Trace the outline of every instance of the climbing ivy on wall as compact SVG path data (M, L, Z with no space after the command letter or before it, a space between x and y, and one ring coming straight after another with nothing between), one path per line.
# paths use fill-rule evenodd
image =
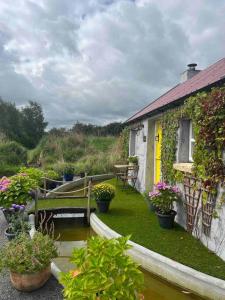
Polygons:
M187 99L182 107L176 110L171 110L165 113L162 118L162 125L163 129L162 140L162 173L164 180L171 182L175 181L177 173L173 168L173 164L176 160L177 134L180 119L184 117L188 118L192 120L196 142L194 147L193 160L194 160L193 167L195 176L203 180L207 188L219 182L224 182L225 174L225 169L223 159L223 151L225 148L225 87L221 88L213 88L209 93L204 92L200 93Z
M161 165L163 179L167 182L174 183L175 179L175 175L176 171L173 168L173 164L176 160L177 140L177 134L179 126L179 121L182 115L183 108L179 108L181 109L174 109L169 111L162 116L162 133L161 156L161 161L162 167Z

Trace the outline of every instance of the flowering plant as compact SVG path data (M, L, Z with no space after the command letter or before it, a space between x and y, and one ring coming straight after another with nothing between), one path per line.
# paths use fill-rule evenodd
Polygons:
M33 179L28 176L24 173L20 173L18 174L13 176L9 178L3 177L0 181L0 207L8 208L12 207L12 204L16 203L19 205L25 204L29 201L31 200L31 195L30 197L29 192L33 189L37 187L37 182Z
M163 214L169 214L172 209L174 201L178 201L180 197L180 195L179 197L180 192L177 186L172 186L164 182L160 182L153 186L154 187L153 191L149 193L149 196L151 201L156 208Z
M30 236L24 233L20 235L15 239L10 242L0 249L0 271L4 268L8 269L13 272L21 274L25 274L37 272L42 270L46 268L50 263L53 258L57 257L57 249L52 239L48 235L44 235L40 232L36 232L32 240Z
M93 195L96 201L110 201L114 198L115 194L115 188L110 184L104 183L100 183L102 184L98 184L95 186L94 187L92 191L92 195Z

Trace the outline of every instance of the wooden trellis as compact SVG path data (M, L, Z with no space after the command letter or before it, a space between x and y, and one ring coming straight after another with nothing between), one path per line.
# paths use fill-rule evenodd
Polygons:
M202 230L204 234L208 236L210 235L212 219L213 217L213 212L215 207L216 199L216 195L210 192L209 190L202 188ZM204 195L204 200L203 198Z
M184 179L184 187L185 201L186 211L187 215L186 222L187 231L191 233L193 230L195 223L196 215L201 195L201 185L199 181L194 177L188 174L185 174Z

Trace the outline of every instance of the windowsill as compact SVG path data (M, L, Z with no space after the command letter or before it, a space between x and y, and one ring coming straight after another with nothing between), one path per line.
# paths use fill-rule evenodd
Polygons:
M186 173L192 173L192 171L193 163L175 163L174 165L173 163L173 168L179 171Z

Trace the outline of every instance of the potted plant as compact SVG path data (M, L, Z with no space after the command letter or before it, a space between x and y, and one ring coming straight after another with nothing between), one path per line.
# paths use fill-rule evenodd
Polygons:
M64 180L67 181L73 181L74 173L74 166L69 164L67 165L65 165L64 168Z
M87 247L73 250L71 261L76 265L77 269L61 274L60 281L64 287L64 299L68 300L77 299L83 300L88 299L107 299L128 300L143 299L142 293L144 280L142 272L138 269L138 265L127 255L124 252L132 247L127 244L129 237L123 237L108 240L98 236L93 236L87 242Z
M164 182L159 182L154 186L154 190L153 191L149 193L150 200L152 203L156 208L156 213L158 217L159 223L161 227L166 229L170 229L174 227L174 219L176 215L176 213L173 209L173 205L174 201L178 201L180 198L180 194L179 190L176 186L172 186L167 184Z
M111 200L114 198L115 194L115 187L110 184L106 183L102 183L94 186L92 190L92 194L94 198L96 201L99 212L104 213L105 213L108 211L110 204Z
M28 235L23 233L18 237L7 244L0 250L0 269L8 269L10 272L10 277L12 285L18 290L23 291L29 292L39 288L44 285L49 278L51 274L50 267L51 260L57 256L57 250L53 240L47 235L43 235L41 232L36 232L32 240Z
M58 183L55 181L59 181L59 175L56 171L52 170L49 170L45 172L45 177L47 178L46 183L46 188L49 190L55 189L57 187Z
M13 176L9 178L3 177L0 181L0 206L2 209L6 219L8 222L8 216L12 215L15 211L13 207L14 202L18 205L26 205L29 201L33 200L30 192L37 187L37 182L24 173L20 173L18 174Z
M138 165L138 156L129 156L128 159L129 165Z
M5 231L5 235L9 241L13 239L23 232L24 233L29 233L29 231L31 228L30 224L25 220L24 215L18 214L14 214L10 216L8 227ZM22 210L23 209L26 208L21 206Z

